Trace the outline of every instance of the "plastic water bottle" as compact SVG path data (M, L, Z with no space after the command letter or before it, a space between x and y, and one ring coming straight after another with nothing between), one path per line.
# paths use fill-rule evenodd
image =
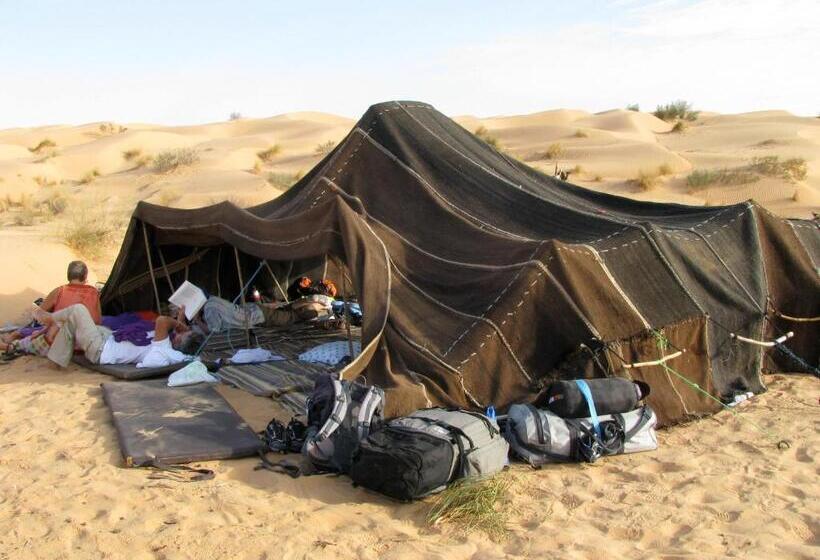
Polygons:
M491 405L487 407L486 412L486 416L490 419L494 421L496 420L496 413L495 409L493 405Z

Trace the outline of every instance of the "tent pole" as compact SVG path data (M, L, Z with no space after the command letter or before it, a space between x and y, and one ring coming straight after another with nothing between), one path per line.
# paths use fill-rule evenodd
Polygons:
M157 308L157 312L161 314L161 307L157 284L151 254L150 247L148 239L147 228L144 221L142 222L143 236L147 258L149 271L152 282Z
M234 246L234 251L240 288L240 294L245 320L245 328L247 348L250 348L250 335L246 304L245 291L245 285L243 279L238 249Z
M348 344L351 360L355 359L355 355L350 324L350 314L348 306L348 287L347 278L342 269L340 261L336 258L336 263L342 276L343 284L343 295L344 313Z
M282 288L277 278L269 264L265 259L264 263L267 269L283 297L285 302L289 304L289 300L286 292Z
M172 295L176 290L172 281L162 252L159 246L157 249L166 279L169 285Z
M221 297L221 289L220 276L221 272L220 268L221 264L221 259L222 247L220 247L218 252L216 268L217 297Z

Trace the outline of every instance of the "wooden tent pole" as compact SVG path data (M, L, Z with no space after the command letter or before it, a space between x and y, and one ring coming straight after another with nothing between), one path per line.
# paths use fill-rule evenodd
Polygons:
M240 294L244 317L247 348L250 348L250 333L249 326L244 289L245 284L244 283L242 274L241 265L238 249L234 246L234 251L240 288Z
M172 281L170 275L165 259L160 247L157 248L163 270L165 274L166 279L168 283L172 294L176 291L176 290Z
M282 288L277 278L267 260L264 261L264 263L269 273L274 281L276 285L283 297L285 302L289 304L289 300L286 292Z
M157 312L161 314L161 307L157 284L151 254L150 247L148 239L147 228L144 221L142 223L143 235L148 264L149 271L155 296L157 308Z
M343 280L343 299L345 323L347 332L348 344L351 360L355 359L355 353L352 339L352 335L350 323L350 317L351 317L348 306L348 288L347 277L342 269L340 261L335 259Z

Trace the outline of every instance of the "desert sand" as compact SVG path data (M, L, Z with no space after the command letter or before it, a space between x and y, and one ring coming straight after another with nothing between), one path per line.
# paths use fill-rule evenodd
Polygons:
M496 543L480 533L462 534L446 523L431 527L424 520L430 501L402 505L354 486L345 477L319 476L296 479L266 471L255 471L256 459L198 463L217 471L215 480L185 483L149 479L146 470L123 468L114 431L98 385L108 378L73 367L65 372L56 371L34 358L22 358L0 369L0 528L0 558L222 559L293 558L439 558L443 559L548 558L817 558L820 523L820 472L816 460L820 448L817 380L801 375L768 376L769 392L739 406L737 417L727 412L694 423L661 431L659 451L607 458L590 465L549 466L537 471L517 464L502 476L509 476L509 537ZM252 397L236 389L221 390L253 427L260 430L271 415L286 418L272 401Z
M480 534L461 535L450 525L428 526L423 519L430 503L402 505L352 487L347 479L323 476L296 480L255 469L255 459L206 463L218 473L213 481L187 484L149 479L143 470L122 468L117 441L98 385L108 378L73 367L61 373L40 359L22 358L0 368L0 558L433 558L578 557L817 558L820 517L817 453L820 446L817 381L804 376L771 376L769 392L739 407L739 418L728 413L663 431L658 452L613 458L588 466L557 466L535 471L516 465L511 471L509 538L497 543ZM106 279L133 206L139 200L191 208L225 200L246 206L274 198L321 159L323 150L342 139L355 121L322 113L302 113L183 127L110 123L0 130L0 307L0 324L14 320L28 302L64 281L66 262L79 256L90 262L93 281ZM529 115L482 118L463 116L456 119L471 132L482 126L506 153L550 174L556 166L573 171L570 181L597 190L647 200L716 205L754 199L781 216L806 217L820 210L820 120L777 111L730 115L704 113L681 134L649 113L616 110L596 114L575 110L555 110ZM754 157L804 158L808 176L798 180L767 176L748 183L689 188L685 177L694 170L745 168ZM261 430L273 414L288 419L273 402L224 387L223 392L254 427ZM67 241L80 224L104 224L100 250L89 253ZM149 159L165 151L191 148L198 161L161 173ZM661 176L647 189L631 181L641 173ZM786 450L776 447L779 440L791 442ZM257 154L276 146L264 159ZM768 430L763 435L749 420Z

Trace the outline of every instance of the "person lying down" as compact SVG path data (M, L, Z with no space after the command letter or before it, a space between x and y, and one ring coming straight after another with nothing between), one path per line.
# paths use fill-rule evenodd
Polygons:
M238 329L257 326L270 327L285 327L296 323L310 321L325 318L332 315L333 296L327 293L313 293L286 304L250 303L242 305L232 303L224 299L214 296L209 297L203 307L202 316L209 330L213 332L220 332L230 328Z
M31 309L35 319L47 328L44 336L51 332L56 332L54 338L41 347L40 353L59 366L67 367L74 353L75 347L83 351L90 363L103 365L126 364L135 364L139 367L161 367L192 359L193 355L205 338L201 331L190 328L185 321L184 307L180 308L177 317L159 316L155 321L154 335L149 346L139 346L127 341L117 342L109 329L95 324L87 308L81 304L75 304L53 313L49 313L36 306Z

